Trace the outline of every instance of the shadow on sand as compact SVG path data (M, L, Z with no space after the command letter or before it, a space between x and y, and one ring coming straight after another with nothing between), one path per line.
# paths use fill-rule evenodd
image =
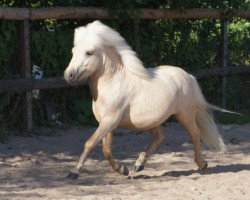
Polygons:
M250 171L250 164L233 164L229 165L218 165L214 167L209 167L208 169L204 170L186 170L174 171L170 171L158 176L139 175L137 176L131 177L134 179L152 179L154 178L167 176L170 177L174 177L189 176L193 174L207 175L214 174L227 173L231 172L236 173L241 171L246 170Z

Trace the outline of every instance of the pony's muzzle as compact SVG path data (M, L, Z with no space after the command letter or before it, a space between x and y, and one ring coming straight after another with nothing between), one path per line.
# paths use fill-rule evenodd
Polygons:
M65 71L64 74L64 78L67 82L71 84L75 82L75 78L76 76L74 72L72 71Z

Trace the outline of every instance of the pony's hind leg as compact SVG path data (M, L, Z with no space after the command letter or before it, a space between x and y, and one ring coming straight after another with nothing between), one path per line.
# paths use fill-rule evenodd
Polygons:
M160 145L163 141L165 137L164 134L163 130L161 126L159 126L150 130L151 135L153 140L152 142L147 148L144 152L140 153L139 157L136 162L135 165L134 171L138 172L143 170L147 160L155 151Z
M123 165L121 165L115 162L114 158L113 160L112 149L111 145L112 143L113 138L113 134L111 131L109 134L104 137L102 141L103 143L103 153L106 158L109 162L113 170L120 174L125 175L127 176L129 173L129 171L127 167Z
M183 118L182 117L177 115L177 119L187 131L194 145L195 159L196 164L198 165L199 169L206 169L208 166L206 161L205 161L203 156L201 152L201 146L200 148L201 140L200 131L196 123L195 118L196 117L191 117L191 116Z

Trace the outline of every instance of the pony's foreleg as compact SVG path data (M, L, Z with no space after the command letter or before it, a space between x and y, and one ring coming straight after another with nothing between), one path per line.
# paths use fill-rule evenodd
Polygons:
M68 176L68 178L77 179L79 176L80 170L83 166L83 165L87 158L90 153L99 142L110 132L111 132L114 127L112 125L103 123L104 124L100 124L100 125L96 130L92 136L88 139L84 146L84 149L77 164L70 172Z
M144 152L140 153L139 157L136 162L135 165L134 171L138 172L143 170L147 160L155 151L163 141L165 137L163 130L161 126L157 127L156 127L150 130L151 135L153 140L152 142L147 148Z
M113 170L120 174L125 175L127 176L129 173L129 171L127 167L123 165L121 165L115 162L114 158L113 160L112 149L111 145L112 143L113 138L113 134L111 131L109 134L104 137L102 141L103 143L103 153L106 158L109 162Z

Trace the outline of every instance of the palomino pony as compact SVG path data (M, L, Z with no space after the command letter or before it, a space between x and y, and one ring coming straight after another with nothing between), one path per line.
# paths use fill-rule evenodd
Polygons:
M163 128L160 125L170 116L175 114L177 119L187 131L194 145L195 161L200 169L207 169L207 163L202 156L200 144L201 139L205 142L208 147L219 149L225 148L222 138L219 133L210 111L218 108L207 103L201 91L195 78L180 68L171 66L162 66L152 69L145 69L143 65L134 52L119 33L99 21L95 21L85 26L77 28L74 35L74 46L72 50L73 55L72 59L64 73L65 80L71 84L77 84L77 82L87 78L93 99L92 105L94 114L100 125L93 134L87 141L84 146L84 150L77 164L70 172L69 177L74 179L78 177L79 173L91 150L102 140L103 146L103 153L108 160L114 171L127 176L130 172L126 166L118 164L114 159L112 155L111 146L113 134L113 130L120 127L145 130L149 130L152 136L152 143L140 154L138 159L135 164L135 171L143 170L147 160L162 142L164 138Z

